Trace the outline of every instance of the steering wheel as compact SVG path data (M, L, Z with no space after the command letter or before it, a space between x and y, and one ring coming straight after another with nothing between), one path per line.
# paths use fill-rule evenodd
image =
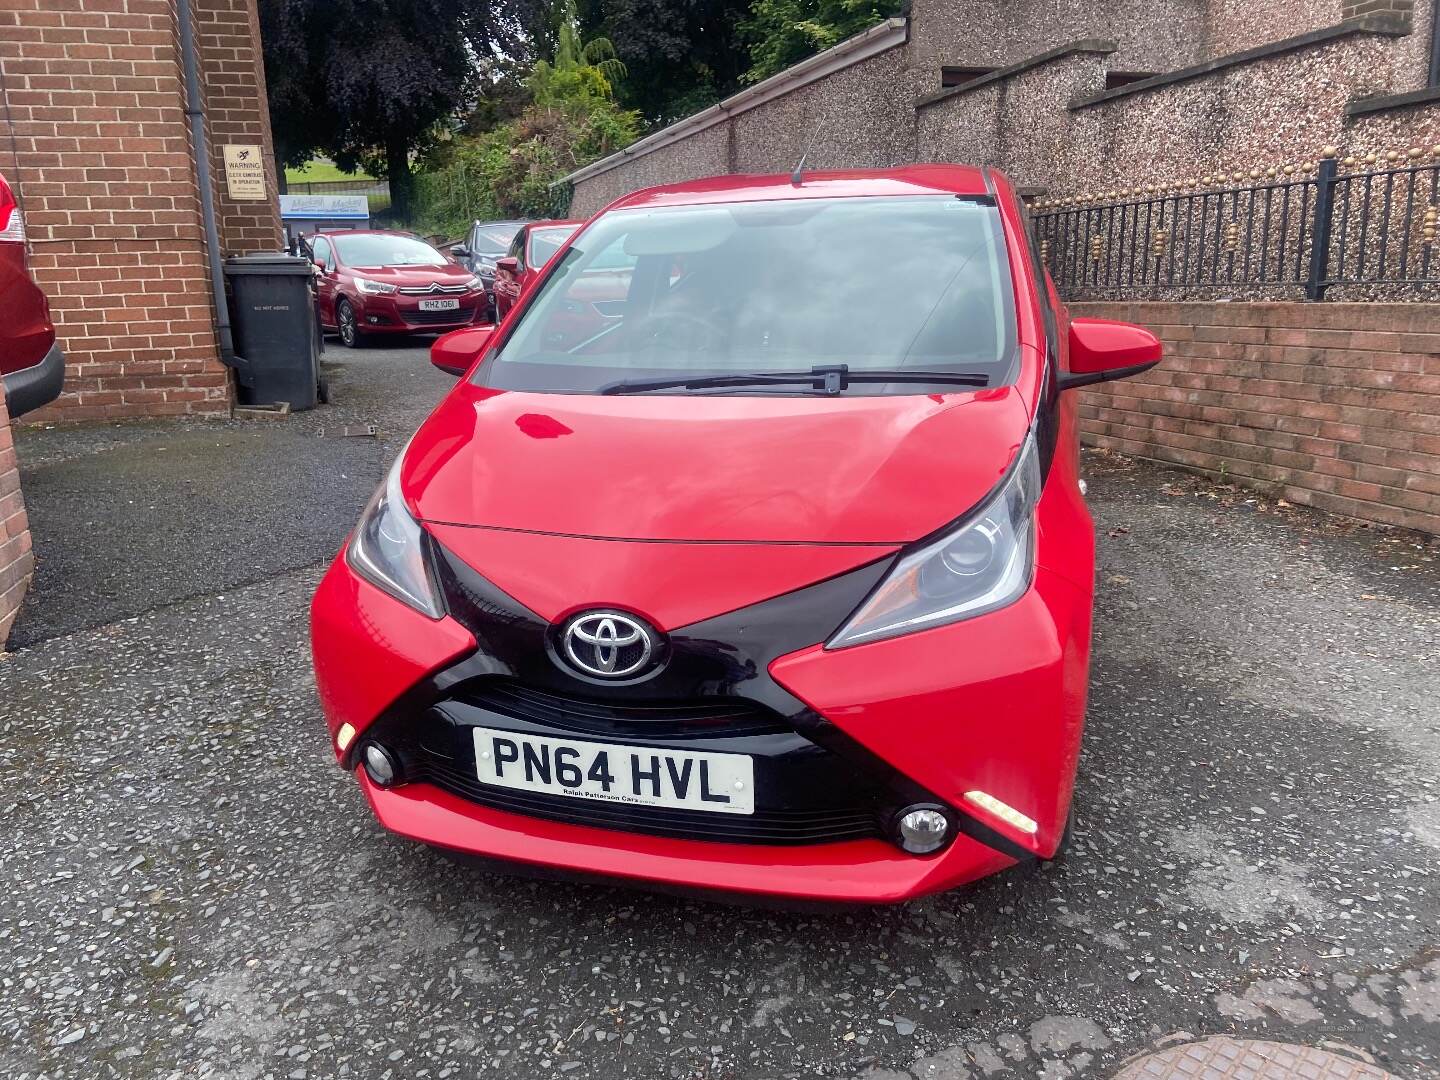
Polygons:
M682 348L695 352L719 352L725 344L725 333L720 327L705 317L682 311L657 312L643 319L635 331L637 344L642 348Z

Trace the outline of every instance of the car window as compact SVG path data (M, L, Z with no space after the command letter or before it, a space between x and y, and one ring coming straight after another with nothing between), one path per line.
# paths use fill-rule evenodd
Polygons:
M991 385L1003 385L1015 377L1015 301L999 214L991 198L942 195L798 200L624 210L605 214L576 239L475 378L488 385L512 389L589 393L615 380L684 377L758 371L808 371L811 367L847 364L853 370L902 368L983 374ZM857 393L924 393L927 384L855 384Z
M350 267L409 266L445 266L447 261L435 248L418 238L386 233L359 233L333 237L335 248L341 260Z
M481 224L474 227L469 247L475 255L498 256L504 254L520 229L518 222L509 224Z
M518 271L524 271L526 266L525 251L527 230L522 228L512 240L507 255L517 260Z
M330 264L331 258L329 241L317 235L310 243L315 262L328 268Z
M544 266L567 240L577 231L578 225L538 228L531 231L530 238L529 266L538 269Z

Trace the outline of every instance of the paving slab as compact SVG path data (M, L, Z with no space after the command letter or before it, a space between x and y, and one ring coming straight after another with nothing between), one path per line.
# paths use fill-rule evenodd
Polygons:
M1117 1075L1116 1080L1393 1080L1393 1075L1362 1059L1322 1048L1253 1040L1219 1037L1166 1049L1128 1064Z

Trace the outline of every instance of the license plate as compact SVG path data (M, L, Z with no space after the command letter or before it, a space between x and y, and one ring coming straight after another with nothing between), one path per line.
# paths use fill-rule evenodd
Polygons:
M418 302L419 309L423 311L436 311L457 310L459 306L459 299L423 299Z
M473 734L478 779L484 784L548 794L630 804L748 815L754 813L753 761L746 755L637 747L519 734L514 732L476 727Z

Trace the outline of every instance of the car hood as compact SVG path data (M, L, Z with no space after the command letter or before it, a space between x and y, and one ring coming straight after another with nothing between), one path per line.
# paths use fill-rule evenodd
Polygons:
M1014 387L950 394L827 398L657 395L613 396L538 394L473 387L459 385L416 434L402 469L402 489L413 514L428 523L583 537L660 541L895 545L931 533L978 503L999 482L1023 441L1029 421L1026 405Z

